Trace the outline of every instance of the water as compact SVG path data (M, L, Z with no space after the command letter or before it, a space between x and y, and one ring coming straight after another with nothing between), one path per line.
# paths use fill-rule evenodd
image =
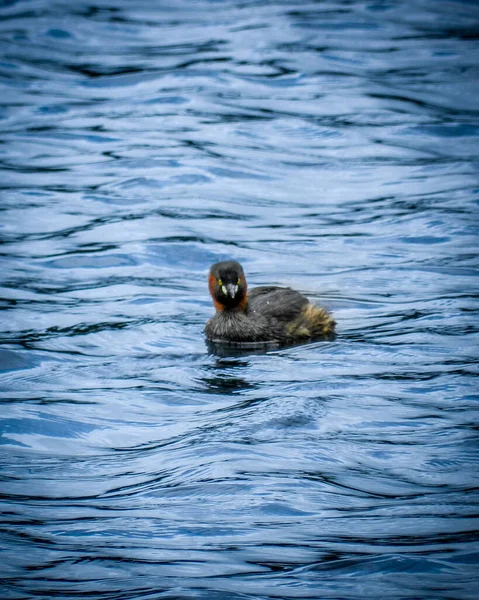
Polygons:
M477 226L479 122L479 5L464 1L239 1L22 0L1 3L1 188L2 286L1 409L2 598L266 600L301 598L476 598L478 585L477 488ZM225 257L241 260L251 285L290 284L333 310L338 323L338 339L281 350L223 356L208 353L201 330L213 311L205 280L210 264Z

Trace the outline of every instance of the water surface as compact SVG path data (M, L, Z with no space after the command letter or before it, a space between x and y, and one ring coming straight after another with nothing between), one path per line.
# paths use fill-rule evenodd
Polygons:
M1 403L2 598L265 600L303 598L476 598L478 585L477 496L477 222L479 123L479 7L468 1L168 1L3 1L0 11L0 72L2 295ZM290 285L333 310L339 326L336 341L222 357L208 352L202 330L213 309L205 284L210 263L226 258L241 260L251 285Z

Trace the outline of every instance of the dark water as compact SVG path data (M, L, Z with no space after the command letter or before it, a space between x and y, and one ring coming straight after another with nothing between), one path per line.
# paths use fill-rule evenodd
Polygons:
M1 406L2 598L265 600L297 598L476 598L479 585L477 394L477 227L479 124L479 4L465 1L226 1L26 0L1 3L1 187L2 289ZM242 261L251 284L289 284L332 309L338 322L337 340L263 353L222 357L208 353L201 330L213 312L205 278L211 263L228 256Z

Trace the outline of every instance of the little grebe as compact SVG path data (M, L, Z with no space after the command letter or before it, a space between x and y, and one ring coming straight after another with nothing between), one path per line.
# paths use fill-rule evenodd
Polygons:
M258 287L247 293L247 286L243 270L237 261L225 261L214 264L211 268L209 276L209 289L217 312L206 324L205 331L207 338L214 342L248 343L255 342L288 344L315 339L331 337L334 332L335 322L329 312L324 308L311 304L306 297L291 288L273 287Z

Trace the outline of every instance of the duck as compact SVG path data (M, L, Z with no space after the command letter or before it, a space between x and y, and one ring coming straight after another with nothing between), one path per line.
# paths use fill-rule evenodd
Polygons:
M214 316L210 318L205 327L205 334L208 341L216 343L237 344L268 344L287 345L309 341L332 338L335 331L335 320L326 308L311 303L306 296L289 287L266 286L256 287L249 292L243 268L239 262L231 260L214 263L210 268L208 280L209 289L216 312Z

